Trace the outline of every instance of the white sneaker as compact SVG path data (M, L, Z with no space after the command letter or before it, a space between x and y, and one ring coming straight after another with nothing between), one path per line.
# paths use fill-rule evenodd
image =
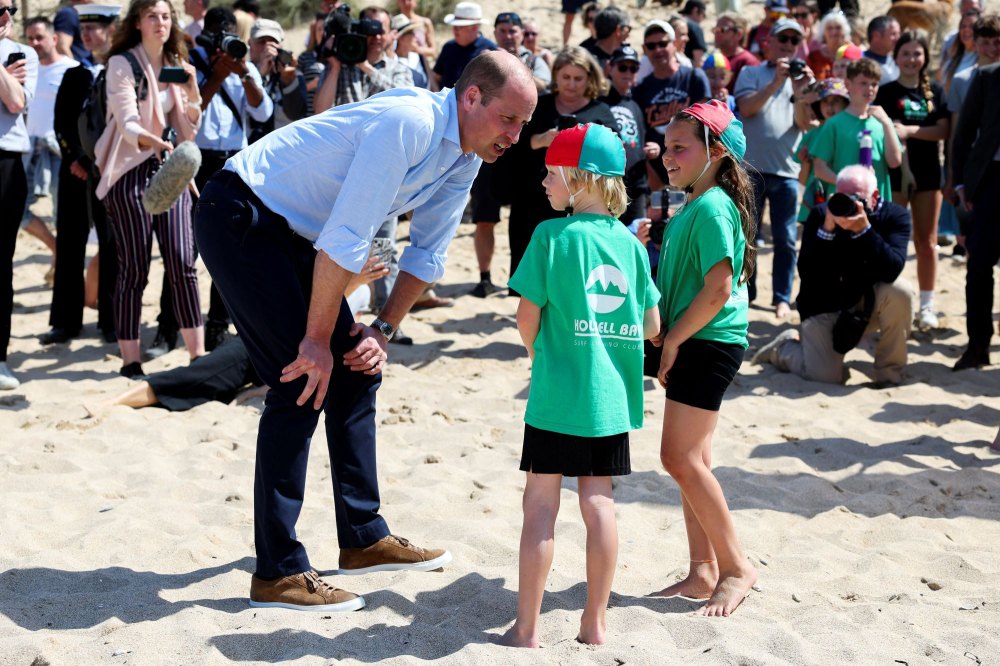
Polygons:
M915 323L918 329L924 332L940 328L939 318L931 307L924 307L920 309Z
M0 390L11 390L16 388L20 385L19 381L11 371L6 362L0 362Z

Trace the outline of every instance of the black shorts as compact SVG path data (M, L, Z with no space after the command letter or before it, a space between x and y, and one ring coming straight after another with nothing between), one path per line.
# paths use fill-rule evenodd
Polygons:
M582 6L590 0L562 0L561 13L568 14L574 14L578 13Z
M472 221L476 223L485 222L497 224L500 220L501 203L494 193L493 171L484 164L473 183L470 194L471 198L471 205Z
M719 411L723 396L735 377L743 361L744 350L741 346L691 338L680 346L677 357L667 376L666 398L682 404L711 411Z
M942 189L942 169L939 162L937 163L916 165L911 163L910 168L913 179L912 192L903 193L909 196L913 193L940 190ZM891 187L893 192L903 192L902 168L889 169Z
M604 437L587 437L570 435L539 429L525 423L525 428L520 471L542 474L559 474L572 477L587 476L613 476L628 475L631 471L628 432Z

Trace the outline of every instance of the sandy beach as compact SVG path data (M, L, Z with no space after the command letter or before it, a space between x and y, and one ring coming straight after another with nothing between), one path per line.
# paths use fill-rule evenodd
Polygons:
M964 266L942 247L937 301L944 329L910 339L908 379L896 389L872 388L870 352L857 349L848 356L851 375L847 386L822 385L745 363L723 406L714 446L714 467L729 500L741 540L760 575L757 588L729 620L694 617L694 602L644 598L686 573L688 556L678 488L658 464L664 394L646 380L646 427L632 436L632 475L617 479L615 489L621 543L606 645L592 648L574 642L584 598L584 531L573 481L564 482L555 557L543 607L540 652L516 651L489 643L514 621L523 473L517 471L530 366L514 325L515 298L464 296L478 280L470 225L461 226L437 293L458 298L455 307L414 313L404 325L415 346L393 346L379 397L379 472L384 514L393 531L422 545L449 548L455 560L442 572L329 577L332 583L366 596L367 609L335 615L251 609L246 605L254 554L252 522L254 447L260 399L240 405L211 403L184 413L117 407L101 418L90 418L82 405L110 398L127 388L115 346L97 341L95 311L85 314L84 336L67 345L41 347L52 293L43 282L49 259L43 245L22 233L15 258L15 303L9 361L23 385L0 396L0 664L166 664L375 662L473 664L992 664L1000 657L1000 456L988 449L1000 421L1000 367L953 373L950 367L965 344ZM326 440L321 427L315 436L299 534L319 570L336 569L338 552ZM765 308L751 309L751 352L787 326ZM157 259L144 300L144 342L151 340L163 269ZM494 281L507 279L506 222L498 226ZM761 251L758 304L770 303L770 248ZM188 363L182 348L143 366L151 373ZM538 17L548 12L521 1L510 4ZM912 248L904 276L917 282ZM207 304L208 274L201 267L202 291Z

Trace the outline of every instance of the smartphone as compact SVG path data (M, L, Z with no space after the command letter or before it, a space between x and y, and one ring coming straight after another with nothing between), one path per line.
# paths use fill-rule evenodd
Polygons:
M383 264L385 268L390 268L393 255L393 240L389 238L379 237L375 237L372 241L369 257L377 257L379 262Z
M10 53L4 66L10 66L18 61L26 58L26 54L24 52L17 51Z
M162 83L170 83L183 84L188 82L189 77L189 73L179 66L165 66L161 68L158 81Z
M561 131L575 127L577 124L577 116L570 114L565 115L560 115L558 118L557 130Z

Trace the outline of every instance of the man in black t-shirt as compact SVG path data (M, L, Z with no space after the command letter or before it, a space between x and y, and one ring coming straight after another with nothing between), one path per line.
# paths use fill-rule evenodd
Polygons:
M688 0L680 13L686 20L689 36L689 40L685 47L685 55L691 60L693 67L700 68L708 48L700 23L706 19L706 6L703 0Z

